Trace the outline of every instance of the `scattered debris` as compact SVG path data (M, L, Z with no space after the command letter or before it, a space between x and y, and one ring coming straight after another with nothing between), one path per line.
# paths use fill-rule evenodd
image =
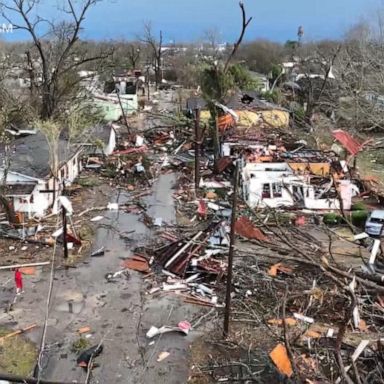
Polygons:
M102 247L97 250L91 253L91 257L97 257L104 256L105 252L105 247Z
M150 339L158 335L166 333L175 332L180 333L185 335L189 335L188 334L191 328L191 325L187 322L180 322L178 326L179 327L175 327L163 326L160 328L153 326L149 329L146 335L146 337Z
M82 334L87 333L91 331L91 328L88 326L84 326L86 327L83 327L77 330L79 331L76 331L80 334Z
M2 342L7 339L24 333L37 327L37 324L33 324L31 325L26 327L10 333L4 336L0 337L0 342Z
M165 352L161 352L158 357L157 360L157 362L160 362L166 359L170 354L169 352L163 351Z
M282 344L278 344L273 350L270 354L270 356L272 360L280 372L281 373L286 376L291 377L293 373L292 365L290 359L289 359L286 347Z
M136 255L124 261L122 264L123 267L126 268L140 272L142 272L146 273L150 271L149 263L148 263L147 259L141 256Z
M87 370L90 362L91 360L92 359L98 356L102 353L103 349L103 345L98 345L90 348L82 352L81 353L77 359L77 365Z

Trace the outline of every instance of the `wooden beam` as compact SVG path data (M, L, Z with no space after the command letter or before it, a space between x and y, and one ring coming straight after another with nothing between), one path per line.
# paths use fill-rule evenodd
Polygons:
M49 260L48 262L31 263L23 264L19 264L4 266L0 266L0 270L5 270L17 268L31 267L38 266L43 266L48 265L50 264Z

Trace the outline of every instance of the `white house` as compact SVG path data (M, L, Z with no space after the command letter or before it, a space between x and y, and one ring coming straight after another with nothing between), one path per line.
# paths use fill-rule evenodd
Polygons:
M16 212L21 214L28 218L35 216L43 216L48 209L53 206L63 187L63 183L71 183L78 177L83 167L81 159L84 153L84 149L91 146L95 147L94 140L99 140L104 145L100 150L107 156L113 153L116 147L116 131L112 125L102 125L90 128L89 133L92 143L71 143L64 137L60 138L59 147L59 165L58 180L52 177L48 144L43 134L39 132L33 134L17 137L11 144L10 165L7 172L6 182L8 191L7 195ZM4 180L4 164L5 152L0 147L0 180Z
M267 207L273 208L286 207L297 205L307 209L318 210L333 210L340 209L340 202L335 191L333 189L333 182L323 178L323 183L316 185L312 182L315 179L310 176L295 175L287 163L248 163L244 168L242 173L243 181L243 195L249 206L253 208L258 207L262 208ZM341 198L343 202L343 208L347 210L351 208L353 192L357 189L349 180L339 180L338 187Z
M10 165L7 172L6 182L8 189L7 197L9 198L16 212L24 215L29 218L35 215L40 216L44 215L47 209L53 205L62 188L63 182L72 182L79 174L82 169L81 158L83 147L80 145L69 145L67 139L60 139L60 144L59 159L60 163L58 175L58 180L53 179L50 167L50 161L48 144L43 134L37 133L38 134L19 137L13 141L11 146L12 152L10 155ZM4 151L1 151L0 156L3 165L0 168L0 180L4 180Z

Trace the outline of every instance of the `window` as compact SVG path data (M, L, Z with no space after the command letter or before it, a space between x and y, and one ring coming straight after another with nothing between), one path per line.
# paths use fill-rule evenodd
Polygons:
M271 195L271 189L270 184L263 184L263 187L262 198L269 198L273 197Z
M379 217L371 217L370 221L373 223L384 224L384 219Z
M272 184L273 197L276 198L281 198L282 196L282 185L278 183L274 183L276 184Z
M293 186L292 191L293 196L295 201L303 201L304 199L304 192L303 187L295 186Z

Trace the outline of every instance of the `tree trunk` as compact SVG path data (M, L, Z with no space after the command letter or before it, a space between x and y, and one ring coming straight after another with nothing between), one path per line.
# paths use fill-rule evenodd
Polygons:
M161 68L157 61L155 65L155 87L157 92L159 84L161 84Z
M218 123L218 118L216 115L215 119L215 123L213 128L214 132L213 136L214 144L213 142L214 154L214 171L217 172L218 168L218 162L220 158L220 139Z
M0 205L4 208L7 218L10 223L15 224L16 222L16 214L11 200L9 199L1 192L0 195Z

